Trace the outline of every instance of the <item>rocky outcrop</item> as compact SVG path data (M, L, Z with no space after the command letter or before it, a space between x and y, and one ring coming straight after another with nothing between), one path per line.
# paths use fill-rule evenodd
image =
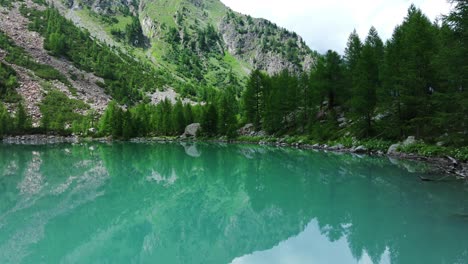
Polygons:
M188 125L185 129L184 134L180 137L185 138L195 138L201 129L201 127L200 123L195 123Z
M136 1L128 0L64 0L67 7L75 9L81 9L85 6L90 7L92 11L99 14L103 14L108 15L117 13L124 8L128 8L129 12L135 13L137 9L135 5Z
M243 128L238 129L238 135L243 136L249 136L255 132L255 129L253 124L249 123L242 127Z
M408 146L417 143L417 141L414 136L409 136L406 140L400 143L398 143L391 145L387 151L387 154L390 155L395 155L399 154L398 148L404 146Z
M295 34L285 30L263 19L259 19L247 17L240 14L235 14L236 18L224 18L219 25L219 30L222 36L228 51L236 57L249 63L252 68L258 68L266 71L270 74L274 74L286 69L293 71L308 70L313 66L314 62L311 51L300 37Z

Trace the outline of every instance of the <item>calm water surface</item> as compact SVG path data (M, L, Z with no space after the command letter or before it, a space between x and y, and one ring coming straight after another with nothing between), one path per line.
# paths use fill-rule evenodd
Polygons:
M468 263L468 216L468 187L460 183L425 183L418 179L423 164L376 158L248 145L190 144L90 144L85 145L19 146L0 145L0 263L276 263Z

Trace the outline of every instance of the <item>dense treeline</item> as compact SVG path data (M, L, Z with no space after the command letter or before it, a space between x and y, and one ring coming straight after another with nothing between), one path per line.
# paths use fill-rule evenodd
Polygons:
M350 135L361 137L375 137L387 139L397 139L411 135L431 141L442 140L447 143L462 145L466 144L468 127L467 54L466 50L467 38L467 4L462 1L455 1L456 5L454 11L439 24L433 23L415 6L411 6L403 23L396 28L391 39L384 44L375 29L371 28L363 43L355 31L351 34L343 57L333 51L329 51L318 59L315 69L299 76L286 72L273 76L267 76L259 71L252 72L243 99L246 121L251 122L258 128L274 134L283 134L310 133L313 138L319 140L328 140Z
M114 101L110 103L99 121L98 128L98 135L104 136L109 134L115 138L121 138L128 139L134 137L161 136L178 136L183 134L186 126L193 123L201 123L202 130L198 136L206 136L210 137L218 135L225 135L229 137L234 137L237 129L239 109L235 97L235 91L233 87L228 87L225 92L221 92L214 98L212 103L201 105L184 104L179 100L174 104L167 99L156 105L148 104L140 104L136 106L125 110ZM90 127L88 122L82 125L74 126L75 133L86 133Z
M31 119L28 115L26 110L21 101L17 106L17 107L15 112L13 116L4 105L0 102L0 137L4 135L16 134L20 134L27 133L31 131Z

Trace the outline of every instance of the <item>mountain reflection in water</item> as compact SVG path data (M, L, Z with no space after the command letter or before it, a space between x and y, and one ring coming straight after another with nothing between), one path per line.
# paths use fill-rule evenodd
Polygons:
M284 263L468 263L468 219L459 215L468 212L467 188L461 183L425 183L418 179L423 164L381 158L248 145L202 144L137 144L123 143L105 144L90 143L79 145L31 146L0 145L0 263Z

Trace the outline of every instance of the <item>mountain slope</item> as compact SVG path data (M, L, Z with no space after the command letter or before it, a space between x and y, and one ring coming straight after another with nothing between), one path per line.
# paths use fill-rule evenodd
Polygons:
M295 34L279 27L266 20L249 17L232 11L218 0L151 0L129 1L101 0L96 1L70 0L65 4L60 0L53 0L54 4L61 7L61 12L78 24L86 28L98 38L113 45L128 46L125 40L125 32L132 23L132 18L138 16L142 31L147 41L143 48L137 48L132 51L135 56L148 59L158 67L169 70L186 81L201 81L203 85L219 86L226 80L220 80L218 75L224 75L228 72L234 72L237 77L244 78L253 68L259 68L270 73L276 73L284 69L295 71L311 68L315 54L309 49L301 38Z
M70 99L84 102L87 108L100 114L113 98L122 104L133 104L143 101L156 103L168 97L173 101L178 97L187 98L185 102L209 101L217 90L232 87L240 94L251 70L258 68L274 74L285 69L297 72L310 68L314 62L315 53L308 48L300 37L265 20L243 15L232 11L218 0L50 0L46 2L41 0L12 1L4 0L1 7L0 22L3 42L0 48L0 61L15 70L18 83L16 93L24 100L24 104L36 127L40 125L42 100L52 91L59 91ZM20 101L4 99L0 93L0 99L5 103L11 113ZM69 21L64 20L50 10L56 10ZM75 112L86 114L84 109L74 109Z

